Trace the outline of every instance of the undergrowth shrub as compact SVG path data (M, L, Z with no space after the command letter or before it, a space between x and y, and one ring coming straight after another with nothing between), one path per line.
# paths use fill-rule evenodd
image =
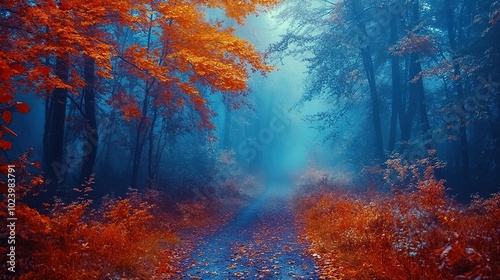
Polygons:
M32 233L25 238L35 245L30 255L33 264L22 274L21 279L101 279L123 277L127 277L139 279L151 279L157 276L156 269L161 265L160 261L166 261L162 256L163 252L176 244L178 237L173 231L163 227L157 227L162 222L154 220L150 212L154 205L141 201L137 193L133 192L123 199L115 198L106 198L99 209L90 209L91 200L82 198L78 201L66 204L59 200L52 206L49 215L45 216L46 222L42 235L36 235Z
M325 189L347 189L352 188L353 184L353 176L349 171L345 170L331 170L315 168L310 164L302 175L296 179L295 191L297 195L305 194Z
M389 193L372 192L365 194L355 194L340 190L321 190L311 193L297 204L296 209L304 225L304 232L311 245L311 252L316 258L322 269L322 279L500 279L500 193L495 194L486 200L475 196L470 205L461 205L446 196L444 182L436 179L433 171L443 165L431 157L419 161L413 166L405 166L402 161L387 162L389 167L395 168L386 172L399 183L406 181L406 185L393 185L393 192Z
M189 256L191 243L181 239L180 232L196 231L208 224L220 223L222 219L214 218L217 206L207 200L170 203L159 191L150 189L141 192L131 189L125 198L104 197L98 208L89 197L94 179L89 180L83 187L73 189L80 195L76 201L68 202L56 198L53 204L44 203L45 210L31 206L31 200L36 199L39 189L43 184L43 177L35 175L34 165L29 162L29 154L24 154L16 165L17 184L16 189L17 198L16 205L16 279L168 279L179 273L181 268L181 261ZM7 219L5 200L0 201L0 218ZM0 246L2 266L5 266L6 248ZM1 228L0 237L7 236L6 228ZM6 275L2 275L0 279L11 279Z
M239 199L243 198L249 200L254 198L263 191L258 186L254 177L245 172L243 166L236 160L236 154L234 150L222 150L217 158L216 162L210 169L211 179L208 185L204 189L204 195L210 199L220 199L224 200Z

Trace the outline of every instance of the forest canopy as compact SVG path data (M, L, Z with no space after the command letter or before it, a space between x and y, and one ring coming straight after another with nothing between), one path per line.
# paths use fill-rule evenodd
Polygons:
M391 153L397 152L407 159L425 158L429 149L436 149L440 158L449 163L443 175L465 197L474 192L488 194L498 190L500 161L499 130L500 126L499 87L500 83L498 41L500 29L498 23L499 3L490 1L366 1L362 0L328 1L311 1L311 5L303 5L302 1L290 0L283 4L279 17L285 30L280 41L270 46L270 52L282 57L293 55L304 61L308 67L305 91L298 107L312 100L320 100L326 109L309 116L309 121L325 133L325 141L336 143L351 142L346 149L345 157L368 164L384 162ZM354 123L358 129L352 132L346 131L346 123ZM360 120L359 113L366 118Z
M276 1L137 1L12 1L5 1L1 4L0 25L2 35L0 56L1 98L4 124L3 129L7 134L16 135L8 127L13 110L25 114L28 110L27 104L16 102L19 93L32 94L44 99L43 159L42 165L46 178L56 185L64 182L69 169L77 166L80 170L76 181L81 183L90 178L102 145L111 145L117 134L111 126L118 122L130 131L127 147L130 152L130 186L136 187L145 146L149 146L147 178L153 181L158 168L160 157L153 158L153 150L163 150L161 134L174 134L170 138L175 140L175 135L197 131L208 131L206 136L211 138L213 128L212 117L216 114L208 99L211 94L221 93L229 109L241 106L241 97L247 95L249 73L257 71L264 74L273 69L251 43L235 35L234 25L244 24L246 17L255 14L263 8L275 5ZM67 147L79 147L83 151L72 154L75 158L68 159ZM1 143L3 150L8 150L13 146L4 136ZM220 19L209 15L215 10L222 10L226 16Z

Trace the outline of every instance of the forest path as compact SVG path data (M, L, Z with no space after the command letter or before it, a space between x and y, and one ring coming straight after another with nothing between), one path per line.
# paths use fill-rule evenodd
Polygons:
M293 214L289 206L290 191L287 183L269 183L265 192L237 215L231 222L206 240L202 242L192 255L193 264L186 264L189 268L182 273L184 279L318 279L316 266L311 256L305 253L308 246L298 239L298 233L295 226Z

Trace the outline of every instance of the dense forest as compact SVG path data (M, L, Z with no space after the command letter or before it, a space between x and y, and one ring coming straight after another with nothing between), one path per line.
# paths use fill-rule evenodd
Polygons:
M271 50L282 55L296 55L307 62L308 76L302 102L319 99L327 108L308 117L325 133L327 141L343 148L346 157L356 164L363 162L368 165L385 162L395 152L410 161L427 157L427 150L438 150L438 156L448 164L442 175L453 187L456 192L466 195L477 192L488 194L498 190L499 158L498 131L500 127L498 89L499 84L498 27L498 3L490 1L407 1L403 4L396 1L343 1L334 5L326 1L307 8L299 1L289 1L280 17L291 21L282 40L272 45Z
M50 0L17 1L0 0L0 202L2 279L468 279L499 279L500 271L500 2L491 0L331 0L197 0L116 0L112 1Z

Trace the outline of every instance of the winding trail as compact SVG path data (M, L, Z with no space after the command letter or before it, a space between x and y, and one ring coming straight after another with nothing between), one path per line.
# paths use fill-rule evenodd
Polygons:
M289 207L290 192L285 183L269 183L265 192L237 215L231 222L206 240L202 242L192 255L192 263L185 265L189 268L183 272L183 279L318 279L316 266L311 256L305 253L308 246L298 239L298 233L295 227L292 211Z

